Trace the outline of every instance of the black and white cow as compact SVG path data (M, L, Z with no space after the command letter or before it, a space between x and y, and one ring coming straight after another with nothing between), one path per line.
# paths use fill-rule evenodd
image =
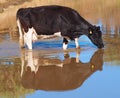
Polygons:
M77 48L79 47L78 40L78 39L81 35L85 35L89 37L89 38L98 48L102 48L104 47L102 39L102 34L99 27L94 26L81 17L78 12L73 9L67 7L54 5L50 5L52 6L44 6L29 8L22 8L17 11L17 23L19 31L20 36L21 46L22 47L26 44L30 50L31 48L32 50L32 43L33 41L38 39L38 35L42 35L41 36L45 35L50 36L55 35L62 36L63 38L63 49L67 49L68 40L74 40ZM23 42L25 43L22 43Z

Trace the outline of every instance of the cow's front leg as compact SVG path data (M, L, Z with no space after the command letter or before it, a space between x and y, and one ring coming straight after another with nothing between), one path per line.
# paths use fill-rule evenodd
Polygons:
M66 50L68 45L68 40L65 38L63 38L63 50Z
M75 40L76 48L79 49L80 47L78 42L78 38L73 39Z

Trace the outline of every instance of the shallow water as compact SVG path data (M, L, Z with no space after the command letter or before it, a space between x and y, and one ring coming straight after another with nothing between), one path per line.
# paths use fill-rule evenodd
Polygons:
M104 49L97 49L90 41L86 36L79 37L80 50L76 50L74 42L70 42L68 47L68 51L64 52L62 49L62 38L51 40L40 40L34 43L33 46L34 47L33 51L28 51L27 48L23 49L19 49L18 32L11 33L6 31L4 34L0 34L0 91L0 98L13 98L39 98L37 97L46 98L106 98L119 98L120 96L120 68L120 56L119 52L120 48L120 32L119 19L118 17L114 18L115 14L117 16L119 12L115 8L114 12L112 9L113 14L108 14L107 18L102 16L103 14L99 12L99 15L103 17L99 17L90 12L93 15L88 15L90 22L100 26L103 33L103 38L105 46ZM109 12L105 10L106 11L102 13Z
M119 86L120 80L119 76L120 74L120 57L119 53L120 45L120 36L114 37L109 36L107 35L103 35L104 40L105 44L105 48L100 50L99 50L90 42L88 38L84 36L79 39L80 46L81 46L80 50L77 51L75 48L74 42L70 42L68 52L64 52L61 47L62 45L62 40L60 39L53 43L53 40L49 41L49 45L46 41L36 42L34 45L34 49L33 51L29 51L26 49L20 50L19 48L18 37L15 36L12 40L9 35L10 34L2 34L0 38L1 39L0 46L0 80L1 84L0 89L0 96L3 98L7 96L12 96L26 98L34 98L39 96L45 98L54 98L58 97L59 98L63 97L64 98L68 97L73 98L73 97L77 98L84 97L96 98L107 97L111 98L116 97L116 98L120 96L119 90L120 88L120 84ZM32 72L30 71L30 67L28 66L32 66ZM46 47L46 43L47 45L49 47Z

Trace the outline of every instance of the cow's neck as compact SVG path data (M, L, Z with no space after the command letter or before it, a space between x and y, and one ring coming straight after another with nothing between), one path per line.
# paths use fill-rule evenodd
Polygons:
M91 29L92 25L82 24L82 27L81 25L77 25L76 28L76 32L78 32L78 34L83 35L87 35L87 37L90 31L89 30L90 27Z
M80 23L79 27L80 29L80 33L88 36L88 35L90 31L88 30L94 26L92 25L85 20L86 21L82 21L84 22Z

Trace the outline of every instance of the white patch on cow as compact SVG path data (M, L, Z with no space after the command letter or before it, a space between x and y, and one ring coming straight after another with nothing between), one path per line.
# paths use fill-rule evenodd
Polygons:
M76 49L77 48L79 48L78 38L75 38Z
M32 45L33 33L34 32L33 28L29 28L27 33L24 34L24 40L26 44L28 47L28 49L32 49Z
M32 37L32 41L36 41L38 39L37 34L34 28L31 29L33 30Z
M46 39L58 37L61 37L61 32L57 32L52 35L39 35L39 38L42 39Z
M55 36L57 36L61 37L61 32L58 32L54 33Z
M32 27L33 28L29 28L27 33L24 34L24 40L26 44L28 47L28 49L32 49L32 42L37 40L38 38L37 39L37 34L34 28Z
M66 50L68 45L68 44L63 43L63 50Z

